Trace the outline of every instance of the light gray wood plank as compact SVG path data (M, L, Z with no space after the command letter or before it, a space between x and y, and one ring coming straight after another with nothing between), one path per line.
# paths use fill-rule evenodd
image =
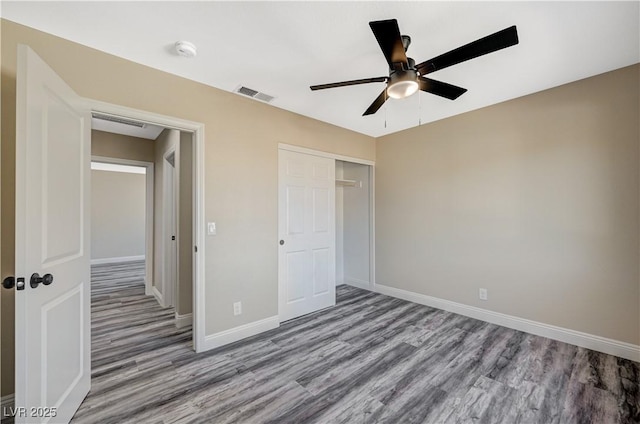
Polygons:
M73 423L374 423L581 423L585 422L640 423L640 367L638 363L524 333L436 309L345 286L337 287L337 306L282 323L278 328L200 355L192 351L191 328L176 329L173 309L160 307L152 296L144 296L144 263L97 265L92 270L92 389L75 416Z

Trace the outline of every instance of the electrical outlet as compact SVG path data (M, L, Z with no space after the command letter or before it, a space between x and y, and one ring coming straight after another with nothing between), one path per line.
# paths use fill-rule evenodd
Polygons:
M484 301L488 300L488 290L485 288L479 288L479 299Z
M235 316L243 314L242 313L242 306L241 302L236 302L233 304L233 308L234 314Z
M216 227L216 223L214 222L208 222L207 225L207 234L210 235L216 235L217 233Z

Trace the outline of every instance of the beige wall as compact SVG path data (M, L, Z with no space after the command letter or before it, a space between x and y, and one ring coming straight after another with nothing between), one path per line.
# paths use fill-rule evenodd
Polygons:
M131 173L91 170L91 259L99 259L138 256L145 256L145 207L146 175Z
M343 243L344 255L343 272L345 282L370 283L370 223L369 219L370 209L369 199L370 195L369 166L355 163L343 162L343 179L352 180L362 184L355 187L343 187Z
M376 279L377 283L634 344L640 344L639 214L639 143L639 74L640 66L636 65L377 139L376 182ZM478 287L488 288L489 301L478 300Z
M5 104L5 99L15 99L16 88L14 75L6 74L4 60L0 60L0 93L2 101L0 105L0 161L0 206L13 208L15 204L14 188L15 184L15 165L12 160L15 156L15 143L6 142L9 133L15 140L15 106L10 110ZM0 330L2 331L0 343L0 396L5 396L14 392L14 313L15 291L0 289ZM14 237L15 215L12 211L3 211L0 207L0 278L13 275L14 265ZM4 34L6 25L4 20L0 19L0 54L5 55L6 47Z
M269 317L277 315L277 144L286 143L371 160L375 158L375 143L371 138L207 86L137 64L7 21L3 19L1 39L2 117L2 204L5 211L2 215L2 274L9 274L13 271L14 183L15 163L15 93L16 47L18 43L28 44L81 95L102 101L199 122L205 123L205 151L201 153L205 161L205 220L218 222L218 236L207 238L205 249L205 309L206 335ZM232 305L233 301L243 301L243 315L234 316ZM5 313L13 315L8 307Z
M2 310L11 309L13 314L13 308L5 305L8 301L9 297L0 289L0 397L5 396L13 391L9 389L9 384L5 389L5 380L13 385L13 379L5 378L4 374L8 371L9 367L13 369L13 361L4 372L3 370L5 363L3 357L5 354L5 349L13 346L13 342L10 343L5 343L5 333L9 333L9 327L13 325L12 320L3 317ZM0 18L0 58L1 56L1 35L2 21ZM2 176L2 168L1 161L2 153L0 148L0 176ZM3 279L5 275L0 264L0 270L2 270L2 274L0 274L0 279ZM2 226L0 221L0 241L2 241ZM0 258L2 257L2 243L0 242ZM0 77L0 94L2 91L2 80ZM2 132L2 121L0 118L0 135ZM0 195L0 212L2 209L2 200ZM10 339L13 341L13 330ZM0 104L0 114L2 109ZM0 184L0 193L1 191L1 182ZM5 325L7 328L5 331Z
M179 189L179 235L178 239L179 261L178 289L175 309L178 315L185 315L192 312L192 292L193 282L192 278L193 262L193 210L192 206L193 198L192 194L193 186L193 148L193 134L189 133L181 132L180 137Z
M344 284L344 188L340 185L336 185L336 199L335 201L336 217L336 285ZM343 161L337 160L335 164L335 175L336 179L344 179Z
M92 130L92 145L91 149L92 155L113 158L152 162L154 161L154 140L147 139L105 132L96 130Z

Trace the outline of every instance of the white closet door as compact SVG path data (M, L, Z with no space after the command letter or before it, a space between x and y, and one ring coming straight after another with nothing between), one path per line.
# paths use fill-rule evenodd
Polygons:
M327 158L280 149L279 154L279 315L281 321L287 320L335 305L335 160Z

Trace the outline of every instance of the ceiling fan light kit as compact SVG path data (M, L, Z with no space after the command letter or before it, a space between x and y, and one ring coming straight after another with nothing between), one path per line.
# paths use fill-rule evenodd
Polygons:
M390 74L387 89L387 95L392 98L397 99L402 99L410 96L418 92L419 86L417 79L417 73L413 70L408 71L395 71Z
M411 42L411 38L406 35L401 35L396 19L380 21L373 21L369 24L389 66L389 76L355 80L311 86L311 90L317 90L378 82L385 82L387 86L374 101L364 113L363 116L375 114L386 101L388 97L396 99L402 99L411 96L419 90L449 99L453 101L468 90L463 88L439 81L424 77L425 75L474 58L518 44L518 35L515 25L462 46L436 57L416 65L414 60L406 56L406 52Z

